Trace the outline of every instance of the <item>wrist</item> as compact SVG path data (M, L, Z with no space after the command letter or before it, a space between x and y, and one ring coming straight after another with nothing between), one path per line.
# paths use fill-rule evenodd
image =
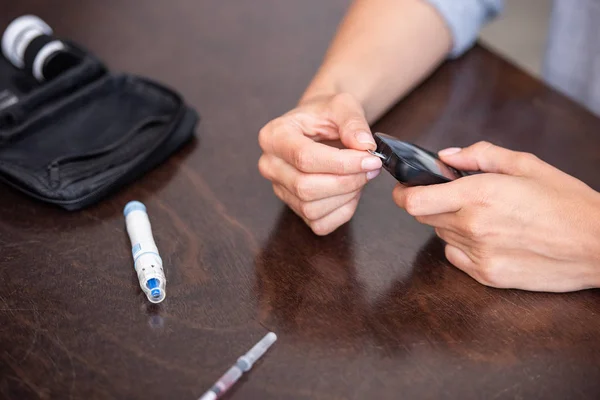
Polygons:
M301 105L319 98L332 97L341 92L338 87L337 82L333 79L328 78L321 76L319 73L311 82L303 94L298 102L298 105Z
M367 106L368 91L366 86L361 79L356 79L356 76L344 71L344 69L336 65L331 65L327 66L322 66L305 91L299 101L300 105L316 98L329 97L344 93L353 96L360 104L364 110Z

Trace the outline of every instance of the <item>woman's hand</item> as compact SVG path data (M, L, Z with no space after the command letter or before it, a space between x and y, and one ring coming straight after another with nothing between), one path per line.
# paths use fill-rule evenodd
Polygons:
M435 227L436 233L447 243L445 253L450 262L483 284L501 288L515 288L538 291L565 292L600 286L600 195L582 182L564 173L530 154L511 151L484 142L462 149L448 149L439 153L442 160L456 169L485 172L440 185L406 188L398 185L393 194L395 202L422 223Z
M275 194L306 222L317 235L326 235L351 219L356 209L362 189L367 182L378 175L382 166L381 160L364 151L376 147L361 105L351 95L340 94L321 96L303 101L299 107L268 123L259 133L259 141L263 154L259 161L259 170L264 177L272 182ZM320 143L319 140L334 140L339 138L347 149L339 149Z

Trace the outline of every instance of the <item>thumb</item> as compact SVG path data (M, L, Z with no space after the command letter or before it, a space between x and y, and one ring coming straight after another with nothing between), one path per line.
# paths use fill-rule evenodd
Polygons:
M457 169L465 171L478 171L520 176L527 175L533 171L539 160L531 154L509 150L492 144L487 142L479 142L464 149L456 148L450 148L442 150L438 154L443 162Z
M376 144L372 135L361 104L352 95L346 94L339 94L332 99L329 108L329 117L337 126L341 142L348 148L358 150L376 150Z

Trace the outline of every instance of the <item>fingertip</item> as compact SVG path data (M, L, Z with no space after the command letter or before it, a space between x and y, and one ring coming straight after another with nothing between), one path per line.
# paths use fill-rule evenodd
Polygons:
M382 168L383 164L382 165L382 160L377 157L372 156L368 156L361 161L361 168L365 171L372 171L379 170Z
M438 156L443 162L451 166L460 170L477 170L476 164L476 160L473 159L472 154L470 147L464 148L455 147L451 147L439 151Z
M369 181L375 178L380 174L381 170L382 169L378 169L371 171L367 172L366 177L368 181Z

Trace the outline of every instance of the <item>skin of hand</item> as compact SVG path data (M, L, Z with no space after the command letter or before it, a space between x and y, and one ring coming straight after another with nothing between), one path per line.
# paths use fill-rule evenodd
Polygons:
M267 124L259 133L259 142L263 151L259 164L260 173L272 182L276 195L298 214L319 235L328 234L351 218L357 206L362 187L379 173L381 162L378 158L370 156L365 150L376 149L368 126L428 75L444 60L452 45L451 33L444 20L433 7L423 0L355 0L341 23L320 67L295 109ZM327 139L340 139L347 149L339 150L318 142Z
M295 109L267 124L259 133L259 142L263 152L259 162L259 170L264 177L272 182L275 194L309 225L317 235L327 235L349 220L356 210L362 189L369 180L375 178L380 172L382 164L380 159L369 154L366 150L377 148L360 103L347 93L338 95L320 96L303 102ZM318 141L340 139L347 149L338 149Z
M407 188L399 185L393 192L394 201L420 222L434 227L437 235L446 242L445 255L451 263L484 285L500 288L514 288L534 291L565 292L600 287L600 194L582 182L528 153L512 151L485 142L481 142L464 149L453 148L440 151L439 156L444 162L460 170L485 172L464 177L445 184Z

